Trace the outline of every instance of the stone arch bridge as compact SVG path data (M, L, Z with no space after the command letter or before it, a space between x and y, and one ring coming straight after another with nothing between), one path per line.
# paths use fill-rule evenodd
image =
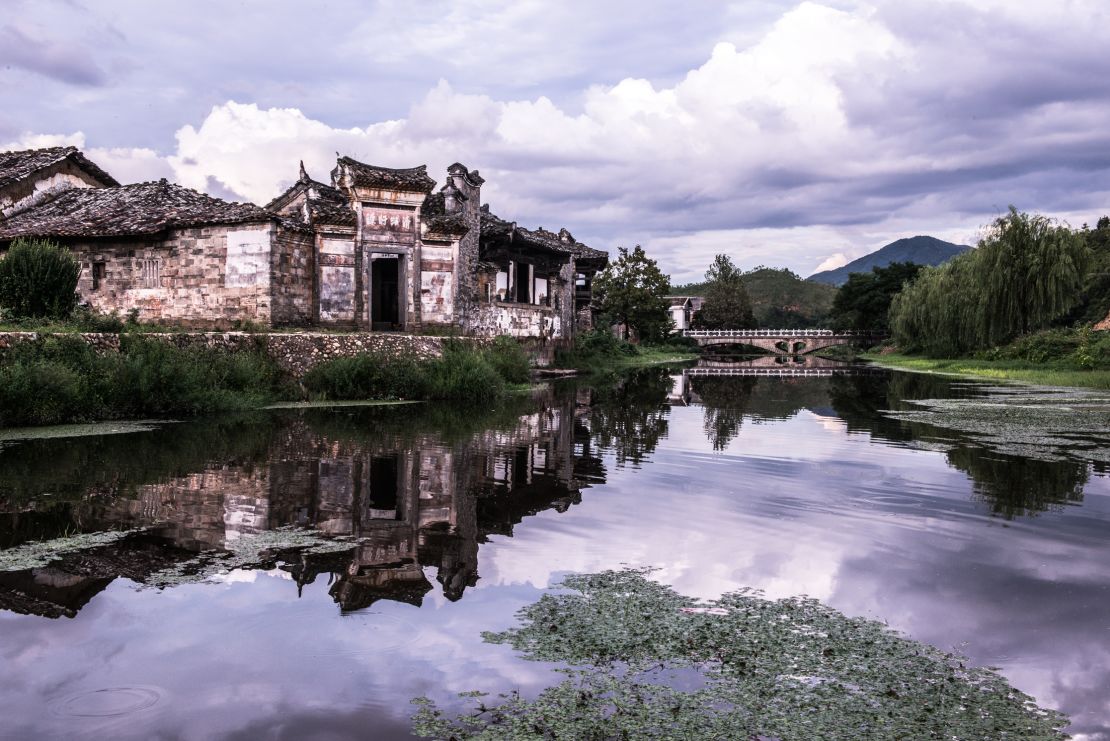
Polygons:
M836 331L824 329L805 329L785 330L763 329L748 329L744 330L683 330L682 335L692 339L701 347L732 345L749 345L775 353L794 355L803 354L833 346L854 344L865 345L873 345L887 336L883 333L863 331Z

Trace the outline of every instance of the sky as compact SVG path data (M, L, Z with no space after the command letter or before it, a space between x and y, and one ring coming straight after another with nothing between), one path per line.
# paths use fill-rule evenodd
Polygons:
M605 250L642 244L676 283L699 279L717 252L746 269L761 265L789 268L804 276L843 264L898 238L926 234L968 245L1010 205L1080 226L1110 212L1110 59L1106 44L1110 5L1104 0L921 0L804 2L684 0L561 0L312 0L195 0L180 4L130 0L0 0L0 150L74 143L124 183L167 177L219 197L265 204L296 179L300 159L315 178L326 180L338 153L393 168L424 164L441 184L447 165L459 160L484 176L483 197L495 213L527 227L568 228L578 239Z

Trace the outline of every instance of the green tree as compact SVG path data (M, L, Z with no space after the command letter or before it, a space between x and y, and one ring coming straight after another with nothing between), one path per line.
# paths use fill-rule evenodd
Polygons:
M958 257L941 266L922 270L916 280L896 296L890 305L890 326L896 342L908 351L921 351L937 357L950 357L1003 344L1020 335L1047 327L1065 318L1080 301L1080 292L1087 275L1090 253L1086 240L1080 234L1046 217L1021 213L1011 206L1010 213L996 220L976 250Z
M851 273L834 298L832 308L832 324L837 329L885 331L889 328L888 313L892 299L905 285L915 279L922 266L907 262L896 262L883 267L873 267L871 273Z
M666 298L670 291L669 277L661 272L655 260L649 259L640 245L630 251L624 247L617 248L620 256L595 278L593 286L599 311L610 323L619 325L622 337L627 338L634 336L643 341L661 340L669 333L672 323L668 315L668 302Z
M69 250L50 241L18 239L12 243L6 255L0 261L0 306L16 318L67 318L72 314L77 302L76 289L81 267Z
M727 255L718 254L705 274L706 286L704 293L704 303L695 320L696 326L707 329L742 329L755 327L755 323L751 302L744 284L743 274L737 269Z

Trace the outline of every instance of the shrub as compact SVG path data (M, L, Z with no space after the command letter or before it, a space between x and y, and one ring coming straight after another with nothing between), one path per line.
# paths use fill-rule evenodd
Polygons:
M60 423L100 419L156 415L184 415L246 408L267 402L280 393L280 372L272 360L258 352L225 352L208 348L182 348L143 338L124 337L120 352L99 353L76 337L51 337L36 343L20 344L5 353L0 371L0 426Z
M37 240L28 241L20 239L12 243L6 256L0 260L0 304L15 318L33 317L68 318L77 304L76 288L80 272L79 263L68 250L52 242Z
M487 359L486 354L461 342L445 342L443 355L427 364L427 398L464 401L476 403L489 403L505 394L505 380Z
M310 393L318 398L335 399L417 399L424 398L427 385L426 372L419 362L410 356L392 357L369 353L352 357L335 358L316 365L304 377L303 384Z
M584 369L606 364L614 360L637 356L641 351L637 346L617 337L611 332L604 329L595 329L578 335L571 350L559 350L556 355L556 366Z
M531 364L527 355L518 341L508 336L498 336L486 350L484 354L487 361L506 383L519 384L529 383L531 375Z

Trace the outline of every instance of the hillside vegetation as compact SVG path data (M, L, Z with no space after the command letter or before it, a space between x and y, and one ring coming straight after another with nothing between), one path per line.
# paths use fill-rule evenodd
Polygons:
M828 318L836 291L835 287L803 279L788 269L776 269L761 266L742 274L742 280L750 300L756 323L759 327L778 328L801 328L818 326ZM702 282L677 286L672 290L673 295L705 296L707 284Z

